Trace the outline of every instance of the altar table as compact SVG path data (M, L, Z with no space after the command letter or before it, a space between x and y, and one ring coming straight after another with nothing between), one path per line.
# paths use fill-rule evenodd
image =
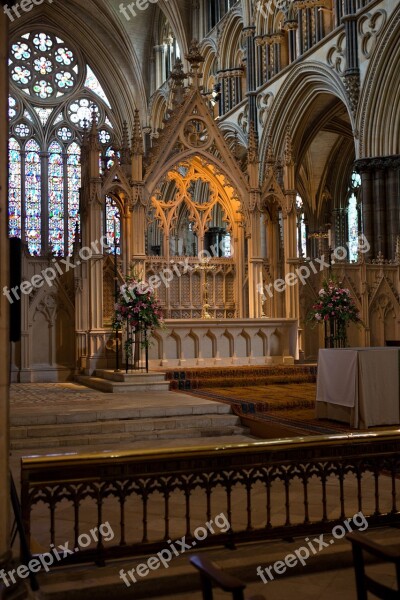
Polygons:
M365 429L372 426L400 424L400 397L399 380L400 348L379 347L379 348L320 349L318 357L316 410L316 418L327 418L348 423L353 428Z

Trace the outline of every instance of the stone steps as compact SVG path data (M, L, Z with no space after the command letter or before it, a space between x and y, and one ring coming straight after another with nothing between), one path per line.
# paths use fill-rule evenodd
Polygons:
M28 450L44 448L74 448L87 446L91 448L95 446L104 448L108 445L120 444L122 443L127 444L147 440L158 440L198 438L209 438L225 436L247 435L249 431L248 428L237 425L221 425L217 420L215 424L202 428L192 427L185 429L158 429L146 431L119 433L82 434L71 436L66 435L58 437L34 437L30 436L25 438L12 437L10 444L11 450Z
M111 370L97 370L93 376L81 375L77 375L77 381L85 386L107 393L124 393L152 391L150 392L168 391L170 387L169 381L165 380L165 373L155 372L143 373L139 372L135 373L126 373L123 371L116 372Z
M97 405L92 406L88 405L79 410L70 411L67 406L59 406L52 412L38 412L12 414L10 432L12 450L29 450L43 448L67 448L83 446L101 446L117 444L128 444L144 440L176 439L214 437L234 435L246 435L249 429L240 425L240 418L232 414L229 405L211 402L197 405L195 399L193 404L149 406L144 405L140 406L107 408Z
M170 383L170 390L186 390L218 387L259 386L296 383L315 383L317 370L316 364L277 366L263 365L228 367L193 368L185 368L165 369L165 377Z

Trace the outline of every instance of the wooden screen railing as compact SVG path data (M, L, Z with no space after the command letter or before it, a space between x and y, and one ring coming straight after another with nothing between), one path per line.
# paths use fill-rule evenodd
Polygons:
M361 510L370 526L390 523L398 519L400 448L400 430L375 433L341 434L208 447L169 449L158 451L115 452L22 458L21 500L23 521L28 541L33 538L46 548L69 541L70 547L79 547L79 552L68 556L65 560L78 562L147 553L160 550L173 540L182 536L198 547L237 542L326 532ZM105 522L109 523L115 535L111 541L100 540L79 545L80 536ZM200 542L196 531L222 513L232 527L216 527Z

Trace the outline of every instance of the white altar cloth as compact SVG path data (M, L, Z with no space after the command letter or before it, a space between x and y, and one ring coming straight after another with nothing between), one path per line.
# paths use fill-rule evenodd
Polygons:
M320 349L318 359L316 413L318 418L327 418L346 422L354 428L367 428L373 426L399 424L400 420L400 396L399 375L400 353L399 348L384 348Z

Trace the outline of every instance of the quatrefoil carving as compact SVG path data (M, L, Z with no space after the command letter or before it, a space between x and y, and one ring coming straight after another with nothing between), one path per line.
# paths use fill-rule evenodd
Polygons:
M346 42L345 33L342 33L338 38L336 44L328 50L327 59L328 65L332 68L336 70L338 74L343 75L345 71L346 66L345 49Z
M366 13L359 21L359 32L361 36L361 50L365 58L369 59L373 52L377 42L378 37L386 22L387 14L385 10L380 9L373 13Z

